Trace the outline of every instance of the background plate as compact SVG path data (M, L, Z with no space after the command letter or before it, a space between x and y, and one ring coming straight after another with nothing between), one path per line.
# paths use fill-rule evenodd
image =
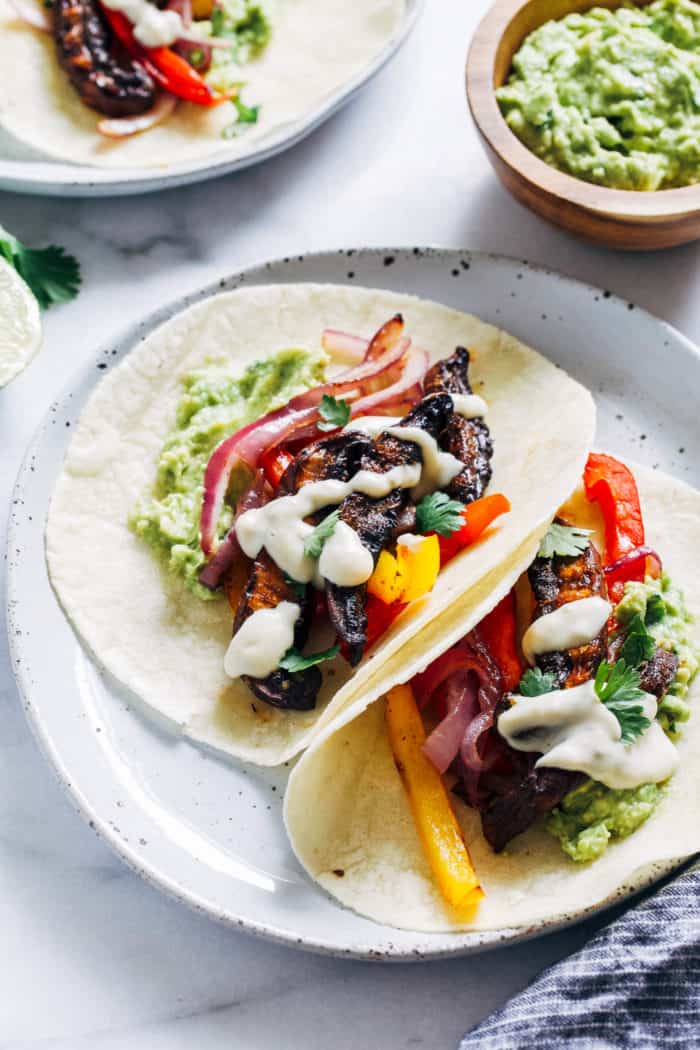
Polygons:
M209 157L169 166L167 173L153 168L114 169L74 164L46 159L26 159L33 151L16 142L0 129L0 189L37 195L82 197L95 196L123 196L166 189L206 180L254 165L288 149L304 138L352 99L382 68L404 43L421 13L425 0L406 0L404 20L392 38L370 64L359 74L332 93L318 106L301 118L259 139L251 152L243 156L213 160Z
M614 451L670 472L694 485L700 484L700 434L695 413L700 396L700 354L682 335L660 320L606 292L517 261L483 254L416 248L348 251L296 257L251 268L164 308L102 350L51 409L31 445L18 478L11 513L8 549L8 620L13 666L30 723L60 780L88 821L136 871L180 900L232 926L314 950L366 958L411 959L461 954L554 929L556 924L472 934L421 934L381 927L339 907L303 875L287 843L281 822L281 805L287 770L266 771L240 765L194 747L141 713L139 701L98 668L77 641L51 590L44 563L43 532L49 497L70 436L70 427L101 375L156 326L186 306L216 292L245 284L320 281L382 287L420 295L475 314L509 331L546 354L593 390L599 407L599 443ZM616 899L638 890L672 867L668 864L643 871Z

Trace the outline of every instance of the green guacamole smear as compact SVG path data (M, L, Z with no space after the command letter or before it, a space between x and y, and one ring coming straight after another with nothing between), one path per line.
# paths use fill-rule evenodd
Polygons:
M198 22L197 26L206 34L229 41L231 48L214 48L211 59L211 66L206 75L206 79L211 88L220 93L226 93L242 84L242 67L260 56L268 45L272 34L272 22L267 3L256 0L221 0L213 10L211 20Z
M291 348L279 351L275 356L253 363L237 376L232 369L213 366L185 375L182 380L182 394L177 405L173 425L158 456L156 479L152 490L139 501L130 518L130 527L163 557L170 571L180 576L194 593L203 600L218 597L198 583L198 576L205 563L200 544L199 522L205 469L214 448L233 433L267 413L284 405L293 397L324 381L327 358L323 352ZM232 524L232 506L225 505L220 518L217 537L221 540ZM229 492L235 499L250 478L233 476Z
M628 3L614 10L595 8L546 23L528 35L513 58L512 72L507 83L495 92L508 126L533 153L552 166L588 182L620 189L649 191L684 186L700 181L700 6L690 0L657 0L642 9Z
M563 850L576 862L588 862L598 858L612 840L626 837L647 820L663 797L664 785L646 784L631 789L615 790L589 779L566 795L559 806L547 818L545 827L560 843ZM700 650L692 637L693 618L687 610L681 591L674 586L666 573L657 579L649 577L643 582L630 582L626 584L624 596L616 608L616 618L625 628L639 614L658 646L674 652L680 659L678 670L668 691L659 704L657 718L665 732L673 739L677 739L691 712L686 699L689 687L700 666Z

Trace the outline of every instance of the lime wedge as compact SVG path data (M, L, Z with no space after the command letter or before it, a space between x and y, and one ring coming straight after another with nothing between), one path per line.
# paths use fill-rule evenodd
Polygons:
M26 367L39 350L42 342L42 326L38 303L28 286L15 270L4 259L0 258L0 389Z

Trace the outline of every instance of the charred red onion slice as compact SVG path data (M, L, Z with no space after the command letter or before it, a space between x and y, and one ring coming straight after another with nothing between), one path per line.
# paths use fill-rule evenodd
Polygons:
M459 752L468 726L473 720L478 708L477 694L478 688L478 680L472 671L461 671L454 674L449 680L447 690L447 714L429 735L422 747L422 751L439 773L443 774L449 767Z
M321 344L324 349L335 358L349 363L360 362L365 358L369 345L369 341L360 337L334 329L327 329L322 333Z
M19 18L33 28L46 33L51 33L53 29L51 17L47 10L41 8L30 0L10 0L10 4Z
M113 118L107 118L100 120L97 126L99 133L109 138L125 138L148 130L167 119L173 112L178 102L176 97L167 93L163 93L159 97L153 107L148 111L142 114L127 117Z
M384 324L375 334L370 341L366 353L366 360L371 360L379 358L389 350L393 348L402 337L404 326L404 322L401 314L397 314Z
M216 527L232 472L238 463L242 462L256 470L261 454L284 441L295 440L303 429L318 418L318 405L325 394L354 401L369 384L387 373L399 363L410 347L410 340L402 339L380 359L364 362L355 368L347 369L331 381L311 389L294 398L285 406L246 426L221 443L214 451L205 469L202 509L200 517L201 546L206 555L213 553L216 534Z
M649 558L654 564L656 575L661 575L663 568L662 561L658 553L651 547L643 545L627 553L609 565L605 566L604 571L607 576L624 579L628 570L637 568L639 562Z
M235 529L236 522L240 516L247 511L264 505L272 495L272 490L267 482L263 470L258 470L251 485L238 502L234 521L229 531L214 555L201 571L199 577L199 583L211 590L216 590L220 584L222 579L241 551Z

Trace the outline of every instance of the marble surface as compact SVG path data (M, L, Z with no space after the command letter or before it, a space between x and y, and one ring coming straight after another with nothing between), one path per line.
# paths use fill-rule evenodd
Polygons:
M0 221L30 243L61 242L81 259L86 280L79 301L47 314L45 350L28 371L0 394L0 492L6 505L24 447L50 402L94 347L155 305L256 260L340 245L438 244L494 251L538 261L612 290L664 317L700 341L700 246L653 255L626 256L583 245L546 225L509 199L493 178L467 114L462 84L467 41L486 4L483 0L429 0L426 16L402 53L353 105L288 154L234 177L160 195L108 202L45 200L0 193ZM277 1049L454 1047L460 1033L527 983L539 969L577 947L595 924L476 958L409 966L365 964L314 957L227 931L171 902L127 870L78 818L37 751L19 706L3 635L0 639L0 923L3 945L3 993L0 997L0 1049L72 1050ZM4 609L4 573L0 571L0 600Z

